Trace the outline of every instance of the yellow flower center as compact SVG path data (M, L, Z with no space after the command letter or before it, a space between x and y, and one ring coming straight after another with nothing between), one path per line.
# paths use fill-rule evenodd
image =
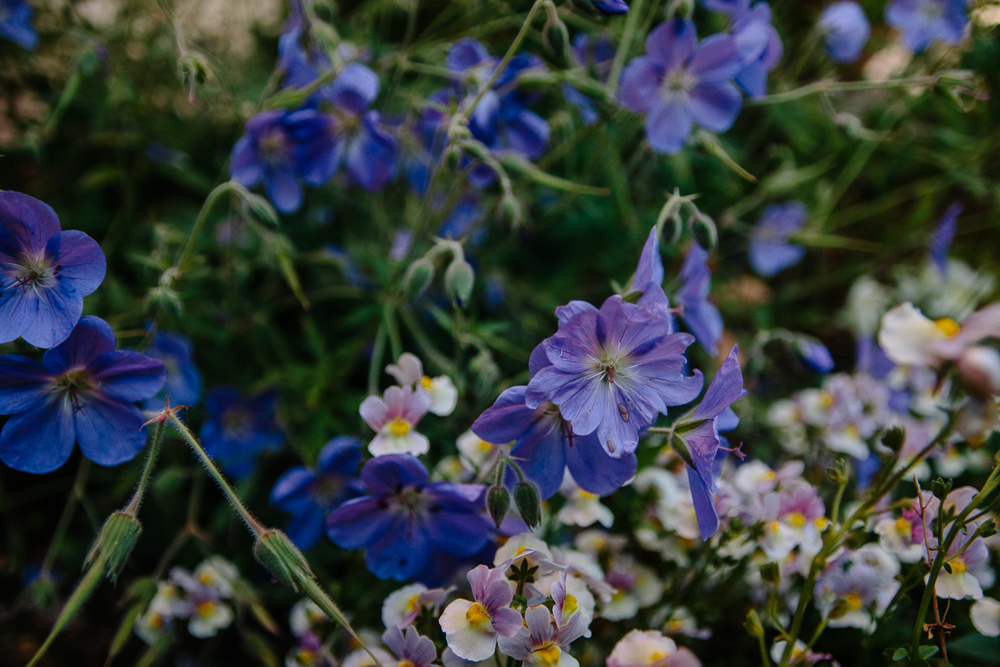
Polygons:
M828 525L829 521L826 517L820 517L814 520L815 525L819 530L823 530Z
M578 604L576 599L572 594L567 594L563 603L562 610L564 619L572 615L578 608Z
M666 624L665 629L668 632L677 632L683 628L683 622L678 619L672 619ZM657 653L653 656L658 656L661 655ZM660 659L654 657L653 660Z
M432 379L426 375L421 378L420 382L421 386L425 389L429 389L432 384Z
M297 658L300 663L307 665L313 664L315 660L315 656L314 652L308 649L300 648L297 652Z
M406 421L398 417L389 422L389 427L394 436L401 437L407 435L410 429L410 424Z
M403 659L398 663L398 667L415 667L414 663L411 661L407 659Z
M776 472L772 470L768 470L765 474L764 476L765 480L770 481L775 479L776 477ZM658 655L660 654L656 654L654 655Z
M859 610L862 606L862 602L861 598L857 595L852 593L853 594L848 594L845 598L849 608L853 611Z
M149 623L150 627L157 629L161 629L164 625L164 618L160 613L155 613L150 616Z
M478 628L486 624L490 623L490 618L479 603L474 603L468 610L466 613L467 620L471 626Z
M945 317L947 318L940 318L934 321L934 324L948 337L955 335L959 331L960 327L957 322L953 319Z
M408 611L414 611L417 609L419 594L416 594L409 598L406 604Z
M214 613L216 606L215 602L209 601L205 601L198 604L196 608L196 613L198 616L205 617L209 616Z
M834 403L834 399L832 395L828 392L822 392L821 399L821 404L824 408L828 408L832 407Z
M546 667L551 667L559 662L561 654L559 647L554 645L551 645L536 651L539 662Z
M773 533L774 532L778 532L780 528L779 522L777 521L773 521L770 527Z
M852 424L847 426L844 430L845 434L852 438L859 438L859 429L854 425Z
M578 492L580 498L586 500L590 500L595 499L600 497L596 494L582 490L580 490Z
M213 581L212 577L209 573L205 572L198 576L198 581L204 585L210 585Z
M798 528L803 528L806 524L806 518L799 512L795 512L790 515L788 520L791 525Z
M895 529L901 536L905 536L911 534L911 527L909 522L905 518L899 517L895 523Z
M653 651L655 652L651 653L648 660L649 664L654 664L666 657L658 651Z
M491 450L493 445L483 440L479 440L479 449L484 452L487 452Z
M953 574L961 575L965 574L967 569L966 564L962 561L958 560L954 560L950 562L950 566Z

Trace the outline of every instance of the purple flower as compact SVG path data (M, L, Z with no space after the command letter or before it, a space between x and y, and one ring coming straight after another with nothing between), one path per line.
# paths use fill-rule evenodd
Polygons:
M605 17L620 16L628 13L629 7L627 3L623 0L591 0L592 9L600 15Z
M902 39L907 48L916 53L920 52L938 40L954 46L959 43L968 21L967 17L966 0L893 0L886 6L885 13L886 22L892 27L902 32Z
M677 294L677 299L681 309L681 316L686 326L694 335L699 344L714 357L718 352L717 347L725 325L716 306L708 300L711 287L711 273L707 265L708 253L694 242L690 247L679 275L683 283Z
M168 333L157 333L151 344L143 353L147 356L162 361L166 368L166 381L161 390L153 397L143 402L143 407L148 410L162 410L165 406L165 399L169 397L173 406L193 406L200 400L202 385L202 377L193 361L190 341L181 335Z
M575 66L587 69L597 79L603 82L607 81L615 53L614 47L606 37L597 38L592 44L588 34L582 32L577 34L572 43L571 57ZM566 100L576 107L585 125L593 125L598 120L599 116L592 99L585 95L569 84L563 84L562 89Z
M361 456L361 444L358 438L341 436L331 440L321 449L315 468L296 466L289 469L279 478L272 490L270 498L274 505L294 516L286 528L287 534L300 549L309 549L323 533L327 513L345 500L360 495L362 490L357 474Z
M469 557L485 547L489 538L490 525L482 514L485 487L477 484L429 483L427 470L415 457L404 455L388 455L368 460L362 469L361 481L368 495L346 501L334 510L327 518L327 534L339 547L346 549L364 549L367 568L380 579L406 580L419 573L433 559L442 554Z
M654 423L659 413L666 413L668 406L682 405L692 400L702 389L702 376L697 370L693 376L686 375L687 363L683 353L694 339L687 334L673 332L662 289L651 282L637 304L629 303L617 295L608 298L599 310L588 303L576 301L556 309L559 331L541 345L550 366L541 367L529 382L525 396L526 407L536 409L547 401L559 407L562 417L571 422L573 432L580 436L596 433L602 446L613 458L621 458L636 450L639 432Z
M841 0L831 4L823 10L819 22L819 29L824 33L826 49L831 59L840 63L853 63L858 59L870 36L871 28L863 9L858 2L851 0Z
M19 355L0 355L0 414L12 415L0 433L0 460L12 468L30 473L45 473L57 469L68 459L76 442L85 456L99 465L112 466L132 459L147 442L143 415L133 403L153 396L163 385L166 373L163 363L133 351L115 350L115 337L109 325L97 317L83 317L62 344L45 351L42 363Z
M0 0L0 36L8 39L27 49L34 49L37 44L37 34L31 23L32 8L25 0Z
M813 370L822 374L829 373L834 367L834 361L827 347L817 340L803 336L799 336L794 341L792 345L794 350L803 362Z
M420 635L416 628L411 625L405 628L405 638L403 631L397 626L390 627L382 634L382 641L393 653L401 665L408 667L429 667L437 657L437 651L433 643L428 637Z
M79 320L83 309L83 298L96 290L103 280L106 270L106 260L98 244L86 234L74 230L62 231L58 217L47 204L21 193L8 191L0 193L0 344L20 338L37 347L50 348L65 340Z
M949 207L940 220L932 236L930 246L932 260L943 276L947 276L947 255L957 230L957 218L964 209L964 204L960 202L954 202Z
M718 519L712 495L718 492L715 480L718 474L716 463L724 439L719 434L734 429L739 424L739 419L729 406L748 393L743 388L743 381L738 359L738 346L734 346L711 382L702 400L692 413L678 421L676 437L683 442L686 452L680 452L686 463L690 488L702 538L707 541L718 529ZM693 427L685 430L686 425Z
M275 409L277 394L273 391L267 391L245 399L233 388L224 387L215 389L207 395L205 405L208 416L201 429L200 434L206 452L219 461L227 472L238 479L246 478L252 471L258 455L264 451L279 449L284 442L284 435L276 420Z
M636 271L633 277L630 289L644 292L648 289L655 289L650 287L650 282L661 289L665 274L659 250L659 240L657 227L655 225L650 231L640 256Z
M804 256L805 248L787 241L804 226L808 216L807 210L801 202L793 201L783 204L776 204L768 206L751 234L749 256L750 263L756 272L763 276L773 276L785 269L798 263Z
M470 582L474 601L458 599L449 604L441 616L439 623L447 638L448 648L461 659L472 661L483 661L495 653L498 637L514 637L523 625L522 614L509 606L513 598L513 591L506 579L506 572L512 561L508 560L491 569L484 565L480 565L468 572L467 577Z
M624 105L635 112L646 114L646 137L654 150L671 154L680 152L695 123L715 132L723 132L731 127L742 107L742 97L732 78L741 71L743 64L736 40L731 35L715 34L698 43L694 24L689 20L673 19L657 26L646 39L646 55L633 59L623 71L620 96Z
M766 95L768 73L776 67L783 53L783 46L779 35L771 23L771 10L768 2L757 2L747 10L733 15L732 34L737 46L742 64L742 69L735 75L735 80L748 95L755 98ZM749 5L749 0L744 4Z
M522 661L526 665L559 665L569 667L578 661L568 656L563 656L566 647L587 632L587 624L578 610L568 624L559 626L548 609L543 603L528 608L525 612L525 623L512 638L500 637L498 642L501 653Z

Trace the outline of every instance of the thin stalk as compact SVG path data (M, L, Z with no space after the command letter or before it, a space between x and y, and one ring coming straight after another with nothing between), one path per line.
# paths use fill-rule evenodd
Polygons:
M91 565L80 582L67 601L46 639L26 667L33 667L44 655L56 637L65 627L90 595L102 578L105 567L106 556L101 555Z
M630 6L623 30L622 36L614 57L608 79L607 86L613 95L617 89L621 73L626 59L630 54L632 43L636 35L640 17L645 0L636 0Z
M53 565L55 557L67 530L78 503L83 494L92 463L86 457L82 457L80 463L75 480L53 535L52 540L44 558L38 578L48 578Z
M145 490L158 453L166 420L157 419L157 423L152 444L150 448L142 475L132 499L123 511L135 517L138 512L139 507L144 496Z
M867 90L905 88L916 86L935 86L942 80L940 75L912 77L882 81L861 81L839 82L830 79L818 81L786 92L773 94L750 100L746 103L753 105L766 105L783 103L798 100L813 95L824 93L861 91Z
M228 181L215 187L208 195L199 213L180 258L174 267L179 274L187 269L191 261L195 245L207 220L208 214L220 196L233 189L233 181Z

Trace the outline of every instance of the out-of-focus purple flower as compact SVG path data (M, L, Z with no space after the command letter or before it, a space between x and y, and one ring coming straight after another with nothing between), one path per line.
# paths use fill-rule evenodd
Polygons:
M947 275L947 256L952 242L957 231L957 218L964 209L964 204L960 202L954 202L949 207L940 220L931 238L930 245L930 252L932 261L944 277Z
M828 373L834 368L834 361L827 347L817 340L803 336L799 336L794 341L792 345L794 350L803 362L813 370L822 374Z
M732 126L742 106L742 96L732 80L744 66L736 40L730 35L716 34L698 42L695 26L690 20L674 19L660 24L649 35L646 42L646 55L633 59L623 71L620 95L623 104L633 111L646 115L646 135L650 145L658 152L676 154L682 149L695 124L716 132L723 132Z
M412 243L413 234L410 230L401 228L397 230L393 237L393 241L388 254L391 261L402 261L409 253Z
M789 239L803 227L808 217L807 209L801 202L793 201L783 204L776 204L768 206L751 234L749 256L750 263L756 272L763 276L772 276L787 268L796 264L804 257L805 250L802 246L789 243Z
M429 667L437 657L437 651L433 643L428 637L420 635L415 627L409 625L405 630L405 638L403 631L398 626L391 626L382 634L382 641L393 653L401 665L416 667Z
M721 13L727 14L735 20L743 15L749 8L750 4L750 0L701 0L703 5L709 10Z
M737 428L739 419L729 406L748 393L743 387L743 380L738 358L738 346L734 346L709 385L702 400L690 415L681 418L679 424L689 424L694 427L687 430L679 428L676 437L682 441L687 451L683 457L687 465L688 478L701 535L704 540L708 540L718 528L719 522L712 494L718 492L715 480L717 475L716 460L723 442L720 433Z
M893 0L886 6L885 13L886 22L892 27L902 32L902 40L906 47L915 53L919 53L935 42L942 41L951 45L959 44L968 21L966 0Z
M650 288L650 282L661 288L665 274L659 250L659 243L658 230L655 225L651 230L644 245L630 288L632 290L645 291Z
M343 273L346 281L349 285L357 287L371 287L371 282L365 276L358 265L350 256L347 251L335 245L330 244L323 247L322 253L338 265Z
M823 10L818 25L825 38L826 49L831 59L840 63L852 63L858 59L870 36L871 28L863 9L859 3L853 0L840 0L829 5Z
M270 498L274 505L293 515L285 532L300 549L307 549L312 546L324 531L326 515L332 509L347 499L361 495L362 488L357 475L361 456L361 441L356 437L340 436L327 443L320 452L315 468L296 466L286 471L278 480L272 490Z
M609 297L599 310L587 302L576 301L556 309L559 331L541 345L550 364L538 370L529 382L525 397L526 406L535 410L546 401L558 405L563 418L571 422L574 434L583 436L596 432L601 445L613 458L620 458L635 451L639 432L654 423L659 413L666 413L667 407L685 404L695 398L701 389L703 381L700 371L689 377L684 351L694 339L689 334L672 333L670 317L665 306L667 300L661 289L652 282L636 304L625 302L620 295Z
M368 495L346 501L334 510L327 519L327 533L338 546L345 549L365 549L365 560L369 570L378 577L405 580L413 577L440 554L467 556L475 554L485 547L489 538L490 526L482 514L485 487L478 484L428 483L427 469L414 457L403 455L389 455L371 459L362 467L361 480Z
M677 300L681 308L681 316L685 324L694 335L699 344L713 357L718 354L718 343L721 338L724 326L721 316L716 306L708 300L711 287L711 273L707 263L709 253L694 242L689 249L679 275L682 284L677 294Z
M629 7L627 3L623 0L572 0L574 5L582 9L604 17L620 16L628 13Z
M24 0L0 0L0 36L8 39L27 49L34 49L38 40L37 34L31 23L32 10L30 5Z
M84 297L94 292L105 277L106 261L100 246L86 234L76 230L62 231L58 217L47 204L22 193L8 191L0 193L0 344L20 338L37 347L50 348L67 339L82 314Z
M758 2L745 11L734 15L731 31L737 45L743 66L734 79L750 97L756 98L766 95L768 73L776 67L783 53L783 47L780 37L771 22L772 16L768 2Z
M147 410L162 410L165 406L165 399L169 397L173 406L194 406L201 397L202 381L201 374L193 362L191 345L188 339L180 335L168 333L157 333L150 345L143 353L147 356L162 361L166 369L166 380L161 390L153 397L144 401L142 406Z
M484 219L486 212L476 196L468 195L458 202L443 223L438 232L438 237L445 238L460 239L468 234L474 229L475 225Z
M132 459L144 446L146 439L143 415L134 404L155 394L163 385L166 373L163 363L133 351L115 350L115 336L107 323L97 317L83 317L64 341L45 352L42 363L19 355L0 355L0 414L12 415L0 431L0 460L14 469L37 474L55 470L68 460L76 441L85 457L100 465L113 466Z
M603 82L607 81L615 53L612 43L605 37L600 37L591 43L590 36L582 32L577 34L572 43L571 57L575 66L584 68L590 71L595 78ZM563 84L563 93L567 100L577 108L585 125L593 125L598 119L598 114L592 99L580 92L569 84Z
M284 440L284 435L276 420L275 409L278 395L273 391L266 391L248 398L243 398L236 389L224 387L212 390L206 397L205 408L208 416L201 429L200 435L207 453L219 461L225 470L237 479L245 478L252 472L258 456L264 451L280 449Z
M190 159L188 155L182 151L171 149L158 142L152 142L147 144L145 152L147 156L158 163L173 167L177 169L184 169L189 165Z

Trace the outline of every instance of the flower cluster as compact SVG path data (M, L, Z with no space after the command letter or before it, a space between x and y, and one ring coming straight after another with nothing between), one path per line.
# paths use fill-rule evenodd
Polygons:
M234 612L229 601L234 598L234 590L239 574L235 567L220 556L212 556L201 563L192 573L178 567L172 568L168 580L157 582L157 591L136 623L135 632L146 644L153 644L170 631L176 621L187 621L187 631L193 636L201 639L213 636L230 625L234 619Z

